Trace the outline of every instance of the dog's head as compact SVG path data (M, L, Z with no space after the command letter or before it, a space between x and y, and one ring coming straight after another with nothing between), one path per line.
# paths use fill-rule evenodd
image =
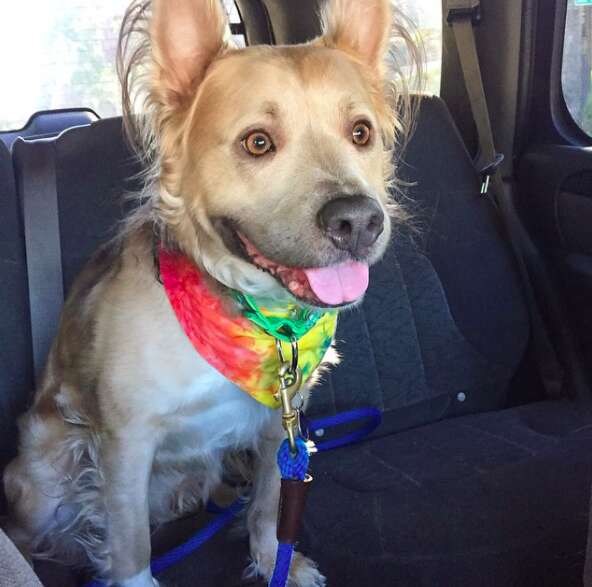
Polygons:
M158 190L153 204L176 243L214 278L232 288L277 301L297 299L314 306L344 306L361 299L368 283L368 267L381 258L389 241L393 206L388 195L397 122L393 109L394 97L384 71L392 24L389 0L329 0L323 13L324 35L305 45L279 47L255 46L236 50L228 42L226 17L218 0L153 0L149 22L149 77L147 83L146 118L152 143L156 145Z

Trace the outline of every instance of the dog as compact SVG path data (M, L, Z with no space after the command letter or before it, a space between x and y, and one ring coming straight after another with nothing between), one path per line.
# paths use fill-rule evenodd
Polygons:
M389 50L394 21L389 0L328 0L322 11L322 35L306 44L291 46L253 46L241 49L231 46L226 16L218 0L155 0L136 2L127 11L120 40L120 65L127 124L139 141L147 169L141 202L118 236L91 259L70 291L40 386L29 411L21 417L19 454L6 469L4 480L11 518L10 535L24 552L90 567L108 583L129 587L146 587L158 584L150 573L150 527L196 510L222 482L225 465L234 454L251 453L253 468L247 523L253 572L269 580L275 563L279 478L274 456L285 435L279 413L242 390L191 343L163 281L163 258L194 268L212 300L230 317L241 312L232 291L264 301L269 309L295 304L314 312L340 311L360 303L367 285L368 269L384 255L395 221L405 217L390 195L395 174L393 154L409 127L408 96L390 83ZM291 567L291 586L316 587L326 583L314 562L297 553ZM301 390L307 402L313 376ZM132 102L140 106L140 114L132 114ZM332 361L330 348L323 362Z

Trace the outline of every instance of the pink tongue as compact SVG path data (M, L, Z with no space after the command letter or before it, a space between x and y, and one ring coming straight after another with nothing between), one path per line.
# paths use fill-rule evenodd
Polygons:
M308 269L304 270L311 288L320 301L329 305L338 305L356 300L362 296L368 287L369 279L369 272L368 265L360 262L351 261L339 265L321 268Z

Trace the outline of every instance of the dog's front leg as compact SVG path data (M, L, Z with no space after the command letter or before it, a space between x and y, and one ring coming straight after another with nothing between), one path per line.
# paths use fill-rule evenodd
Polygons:
M264 435L260 443L255 465L255 474L251 501L247 518L251 555L253 562L247 572L257 574L269 579L273 572L277 548L277 522L281 480L276 460L277 451L285 436L279 415ZM323 587L327 581L318 571L315 563L299 553L294 553L290 573L290 587Z
M146 433L146 427L140 432L128 426L122 430L107 436L102 445L102 453L105 475L105 501L107 516L107 541L111 562L109 577L111 584L121 587L153 587L158 584L151 575L150 566L151 545L150 540L148 488L155 448L155 438Z

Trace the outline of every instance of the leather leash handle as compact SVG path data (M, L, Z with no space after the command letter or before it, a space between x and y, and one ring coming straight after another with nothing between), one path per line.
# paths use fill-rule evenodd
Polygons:
M278 515L277 536L279 542L287 544L296 544L300 532L308 490L311 484L312 478L309 476L303 480L281 479L281 489Z

